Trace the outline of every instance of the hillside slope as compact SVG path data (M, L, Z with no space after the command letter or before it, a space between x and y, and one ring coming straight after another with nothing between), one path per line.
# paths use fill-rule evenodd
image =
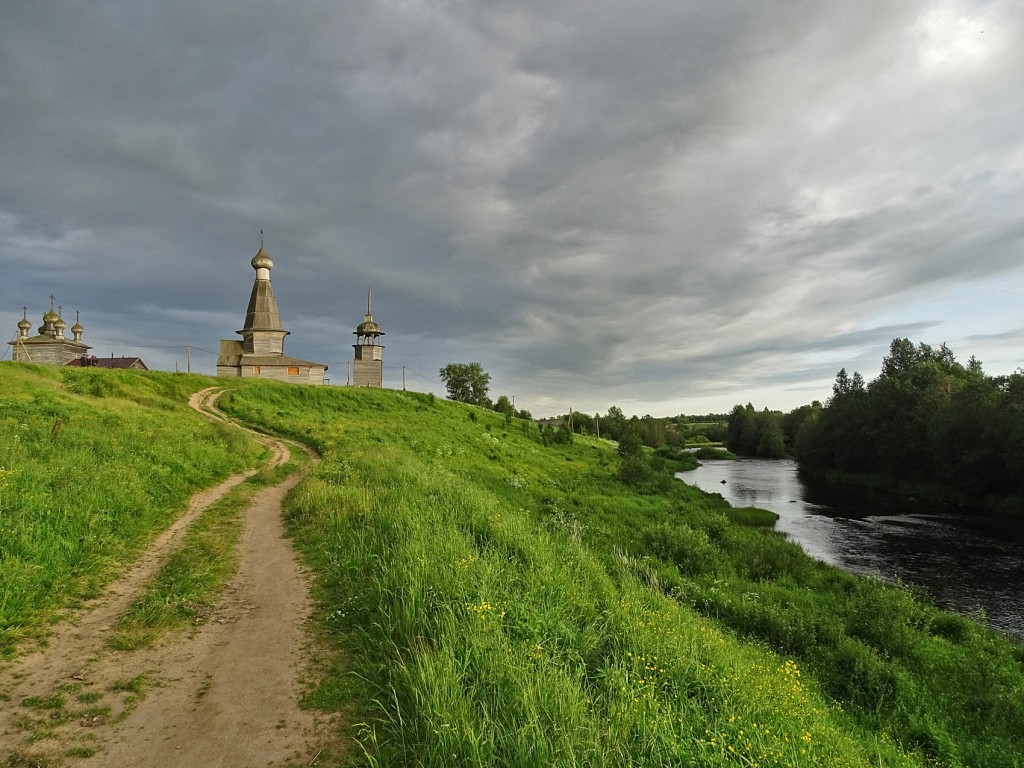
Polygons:
M841 573L808 557L764 526L765 514L728 508L721 500L674 481L663 467L638 484L623 484L613 444L579 438L572 445L546 446L531 423L413 393L345 388L319 388L170 374L0 366L0 650L41 631L55 610L93 594L179 513L190 493L256 461L258 448L236 430L212 426L184 407L190 391L231 383L221 407L246 423L314 445L324 459L289 499L289 528L318 577L315 624L335 650L306 704L345 713L369 765L449 765L1024 766L1024 648L970 620L938 611L912 592Z
M970 621L940 612L909 592L845 574L810 559L775 533L755 527L764 516L736 510L661 473L639 488L620 483L613 445L578 438L572 446L544 447L533 424L413 393L246 383L221 401L225 410L250 423L312 443L324 455L322 465L298 487L291 500L291 530L320 577L319 624L345 659L309 698L313 706L347 709L369 765L621 765L774 766L1023 765L1024 679L1022 647Z
M187 406L189 394L210 384L206 376L35 366L17 363L0 363L0 657L11 652L17 642L42 633L54 612L94 595L181 513L193 492L213 485L243 467L255 466L263 451L258 444L240 430L210 423Z

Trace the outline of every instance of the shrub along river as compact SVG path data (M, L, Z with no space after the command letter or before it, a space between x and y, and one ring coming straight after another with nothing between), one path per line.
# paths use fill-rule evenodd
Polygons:
M712 493L719 493L734 507L752 506L770 510L781 516L775 528L802 546L808 554L854 573L870 575L889 581L898 580L924 589L939 607L971 616L983 612L990 626L1024 639L1024 523L999 519L983 513L972 514L926 502L895 502L890 498L853 489L825 489L810 485L799 476L794 460L740 459L733 461L706 461L696 470L676 474L683 481Z

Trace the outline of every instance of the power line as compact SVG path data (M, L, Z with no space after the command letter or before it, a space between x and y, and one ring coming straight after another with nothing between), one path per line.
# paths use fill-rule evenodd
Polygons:
M130 349L145 349L160 350L169 349L173 350L190 348L195 351L199 351L214 355L219 355L219 353L192 345L188 344L163 345L130 344L119 342L113 342L100 339L101 340L92 340L92 347L103 346Z
M425 380L435 384L442 384L438 379L433 379L410 368L406 367L405 370L416 375Z

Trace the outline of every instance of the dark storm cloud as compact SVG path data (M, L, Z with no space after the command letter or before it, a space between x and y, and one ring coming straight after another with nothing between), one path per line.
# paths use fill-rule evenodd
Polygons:
M1022 20L1013 2L803 3L561 2L474 5L436 2L7 3L0 33L0 320L13 328L24 303L35 323L53 292L68 311L81 308L88 339L121 350L134 344L160 367L173 367L185 344L212 350L239 327L253 276L248 263L265 231L291 354L330 363L337 383L372 283L375 313L387 332L387 364L430 374L450 360L480 360L499 388L531 399L605 409L614 400L668 413L686 410L688 397L757 401L759 390L788 408L829 382L840 364L876 367L892 336L927 332L938 319L912 309L953 286L997 278L1020 282L1024 181ZM1008 331L1001 325L983 329L989 341Z

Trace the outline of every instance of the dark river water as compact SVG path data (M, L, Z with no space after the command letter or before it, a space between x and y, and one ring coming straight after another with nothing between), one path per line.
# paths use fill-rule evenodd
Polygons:
M732 506L753 506L773 511L781 516L775 528L800 544L808 554L854 573L871 575L890 581L895 579L924 588L939 606L967 615L983 611L992 627L1024 638L1024 525L984 516L971 516L924 502L900 504L852 491L841 496L808 486L798 475L795 461L779 460L741 459L734 461L706 461L697 470L676 474L681 480L709 492L721 494Z

